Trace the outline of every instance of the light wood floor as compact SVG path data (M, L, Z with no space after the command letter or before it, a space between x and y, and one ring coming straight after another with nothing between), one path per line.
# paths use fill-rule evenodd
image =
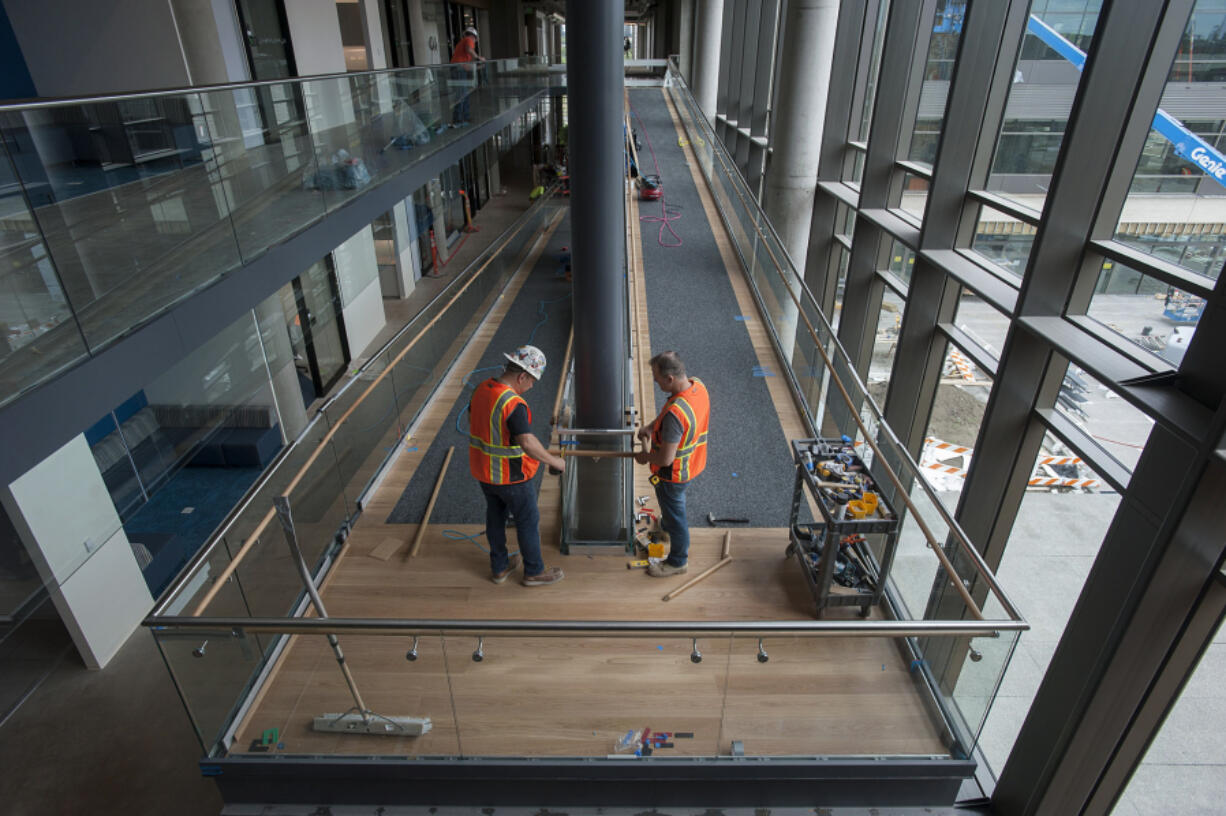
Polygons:
M330 735L311 731L313 716L346 711L353 703L325 639L294 637L237 733L232 752L242 752L267 729L277 728L286 753L500 756L605 756L629 729L693 733L658 755L728 755L734 740L743 742L746 755L946 755L939 728L894 641L884 638L769 638L763 644L771 659L759 663L757 638L708 637L698 641L702 662L692 663L690 638L485 637L483 661L471 660L480 633L421 636L415 661L406 660L412 637L343 636L342 648L368 707L385 715L430 716L434 729L419 738ZM406 558L418 525L383 524L458 394L459 376L443 386L412 432L418 451L401 453L357 525L323 590L332 617L419 619L636 621L805 620L813 617L812 603L795 562L785 559L786 529L752 528L733 532L732 563L675 600L664 602L661 596L720 559L724 529L694 528L689 575L659 580L626 566L626 556L595 554L560 555L559 546L559 479L544 479L540 499L545 563L564 567L566 579L553 587L524 588L515 577L500 586L490 583L488 555L470 541L445 537L442 525L428 525L419 556ZM689 164L744 315L758 314L692 154ZM631 219L631 294L642 310L635 321L636 357L645 367L650 350L638 219ZM463 373L476 364L546 239L546 234L453 370ZM783 378L770 378L771 395L787 438L807 435ZM744 322L762 365L778 366L761 322L755 317ZM638 401L654 415L650 376L640 369ZM635 495L651 495L645 468L636 468ZM480 525L445 525L450 530L475 535ZM400 546L389 559L377 557L395 544ZM832 611L851 618L854 609Z

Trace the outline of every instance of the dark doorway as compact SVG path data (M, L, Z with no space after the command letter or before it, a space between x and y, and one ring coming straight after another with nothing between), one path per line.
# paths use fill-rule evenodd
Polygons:
M344 373L350 358L341 309L341 301L330 254L282 289L282 301L305 405L326 394Z
M279 79L297 76L283 0L237 0L236 5L252 76L256 81Z

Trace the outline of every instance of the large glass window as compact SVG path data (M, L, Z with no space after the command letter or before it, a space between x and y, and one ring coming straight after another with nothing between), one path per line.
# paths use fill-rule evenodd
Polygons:
M1154 421L1099 381L1075 365L1069 364L1057 398L1056 410L1080 426L1113 457L1130 470L1134 468L1149 437Z
M869 60L863 104L859 123L853 123L853 139L859 141L867 141L874 102L887 18L890 5L889 0L881 0L876 20L866 19L866 39L872 37L872 51L861 50L861 57L868 56Z
M1002 354L1009 327L1009 318L969 290L964 290L960 298L955 314L954 324L973 339L998 361Z
M938 0L934 16L913 138L908 155L911 160L931 165L935 157L936 146L942 128L945 104L966 10L965 0Z
M909 286L914 266L915 255L913 251L900 242L894 241L892 243L888 269L903 285Z
M867 385L870 394L879 405L884 405L896 352L905 306L904 298L886 286L883 295L874 340Z
M1218 632L1182 691L1129 783L1113 813L1122 816L1171 812L1195 816L1221 813L1226 799L1226 774L1222 773L1226 760L1221 725L1226 706L1226 692L1221 681L1226 669L1226 632L1219 626Z
M1084 55L1092 40L1100 3L1095 0L1033 0L1029 27L1023 37L1020 57L1016 66L987 188L999 192L1037 209L1041 209L1063 138L1063 133L1081 76L1080 67L1061 55L1055 48L1070 44Z
M925 478L938 491L960 491L968 469L993 383L992 379L975 365L964 351L952 343L947 343L946 355L928 423L919 463Z
M1205 308L1204 299L1140 273L1126 266L1106 260L1102 266L1087 314L1137 345L1161 356L1177 368Z
M1053 434L1047 434L1033 472L1045 475L1051 469L1062 475L1054 478L1064 482L1081 482L1084 486L1054 483L1032 485L1024 495L996 576L1014 598L1030 599L1024 610L1032 629L1021 638L986 721L980 744L990 766L998 775L1014 743L1121 499L1119 495L1109 489L1093 470L1078 460Z
M975 233L970 249L1019 282L1026 267L1035 236L1035 228L1029 224L988 206L981 206Z
M1198 0L1189 20L1166 87L1159 104L1159 110L1135 171L1131 188L1116 231L1115 239L1163 258L1211 279L1217 279L1226 260L1226 235L1223 231L1226 203L1226 138L1222 137L1226 124L1226 94L1221 83L1226 79L1226 4L1221 0Z
M836 250L837 260L836 264L838 277L836 284L833 313L830 320L833 329L837 332L842 312L843 302L849 262L849 252L840 245Z

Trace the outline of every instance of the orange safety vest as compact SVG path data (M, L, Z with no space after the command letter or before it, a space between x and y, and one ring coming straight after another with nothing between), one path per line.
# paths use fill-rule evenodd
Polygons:
M479 481L490 484L514 484L532 479L539 466L539 462L525 453L510 437L507 420L518 405L523 404L531 422L531 412L525 400L509 386L494 379L489 379L477 386L470 403L470 443L469 456L471 473Z
M469 35L461 38L455 47L451 59L451 63L465 63L473 61L469 51L468 45L475 52L478 39Z
M710 408L709 396L704 384L696 378L691 378L692 383L690 388L670 397L654 426L652 436L652 448L657 449L663 445L660 436L662 418L666 412L671 412L681 424L682 436L673 463L667 467L651 466L652 473L661 480L676 483L684 483L698 476L705 468L707 457L707 442Z

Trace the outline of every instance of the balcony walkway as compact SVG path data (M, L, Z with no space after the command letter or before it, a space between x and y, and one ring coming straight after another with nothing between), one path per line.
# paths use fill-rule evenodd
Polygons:
M543 476L540 499L544 560L566 570L566 580L552 588L524 589L516 576L501 586L490 584L488 557L472 542L451 535L477 535L483 509L467 470L465 437L454 429L458 409L467 401L464 376L501 357L495 336L524 301L569 288L556 276L562 247L569 245L568 221L553 221L432 400L354 529L322 592L330 615L340 618L693 621L812 620L812 603L796 564L784 556L792 477L787 440L808 435L780 371L733 251L670 103L659 88L631 92L636 126L654 146L639 159L651 173L650 152L658 158L681 247L665 248L657 237L658 223L632 222L631 291L637 296L637 361L645 364L650 349L676 348L713 390L712 461L691 496L691 572L686 577L656 580L627 568L625 555L559 553L560 480ZM477 635L421 636L415 661L406 660L412 638L343 635L341 645L368 707L385 715L430 716L434 729L420 738L332 735L311 731L313 716L344 711L353 705L324 638L295 636L237 729L230 755L247 753L272 728L281 740L273 753L402 756L606 757L628 729L689 733L658 756L728 756L738 740L748 756L948 756L940 724L895 640L881 637L771 638L764 643L770 662L757 661L758 639L725 635L699 639L702 661L692 663L690 638L486 637L482 662L472 660ZM446 447L455 446L443 493L470 497L434 514L417 557L407 557L419 525L389 522L409 490L418 519L424 500L414 484L432 488ZM706 512L749 514L753 526L732 532L731 564L669 603L662 596L719 559L725 531L705 526ZM557 381L529 392L537 435L544 438ZM645 468L636 468L635 495L652 496ZM642 215L659 214L659 202L633 202ZM651 388L650 372L640 371L638 383ZM563 318L551 314L553 340ZM691 293L689 303L676 303L678 291ZM852 608L827 614L852 617Z

